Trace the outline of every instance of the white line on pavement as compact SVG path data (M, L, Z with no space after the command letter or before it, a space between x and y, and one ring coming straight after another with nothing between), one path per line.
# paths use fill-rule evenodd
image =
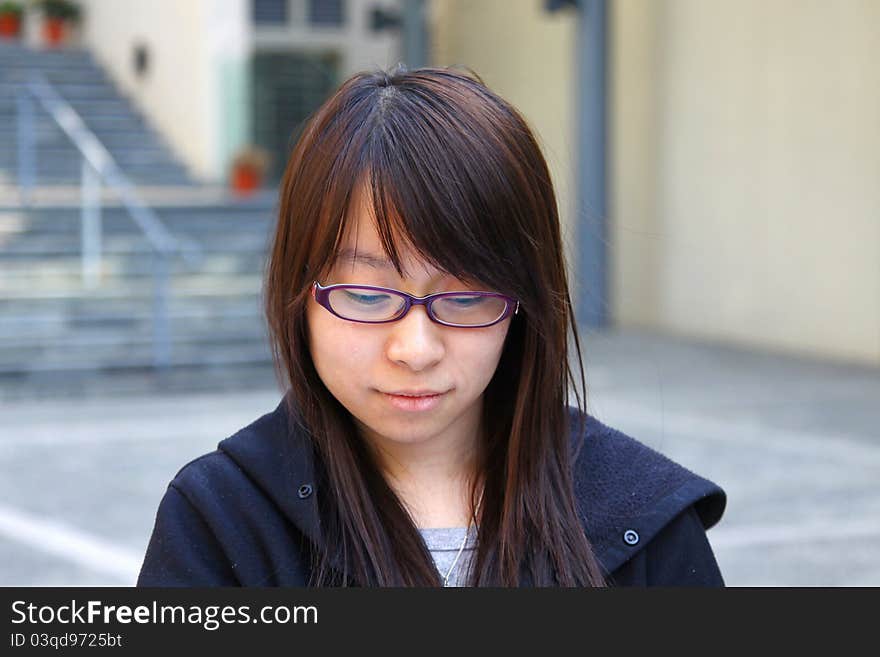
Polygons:
M141 556L125 548L120 547L100 538L50 519L0 505L0 535L57 557L86 567L96 572L117 578L124 585L134 585L142 562Z

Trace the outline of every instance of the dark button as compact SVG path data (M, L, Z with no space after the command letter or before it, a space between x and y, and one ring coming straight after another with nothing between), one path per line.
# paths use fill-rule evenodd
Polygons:
M313 491L311 484L304 484L299 487L298 491L298 495L301 499L305 499L311 495Z
M630 545L636 545L640 539L639 534L635 530L629 529L624 532L623 537L624 542Z

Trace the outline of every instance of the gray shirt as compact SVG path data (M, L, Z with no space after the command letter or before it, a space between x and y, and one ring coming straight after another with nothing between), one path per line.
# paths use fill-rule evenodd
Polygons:
M434 560L442 581L455 560L465 538L465 527L453 527L451 528L423 528L419 530ZM465 586L469 566L476 545L477 527L471 526L464 548L449 576L448 586Z

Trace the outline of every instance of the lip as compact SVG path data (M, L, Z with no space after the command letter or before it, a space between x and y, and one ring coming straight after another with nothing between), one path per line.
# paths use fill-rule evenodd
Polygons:
M404 390L385 393L396 396L407 396L411 397L432 396L440 394L444 394L449 391L439 391L429 390Z
M409 411L418 411L422 412L432 410L438 407L447 393L444 392L427 395L409 397L386 393L382 393L383 397L394 407L400 410Z

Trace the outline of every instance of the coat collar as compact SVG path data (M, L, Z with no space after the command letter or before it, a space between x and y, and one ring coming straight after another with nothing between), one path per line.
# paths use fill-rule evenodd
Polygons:
M572 446L579 451L573 467L575 495L585 532L604 571L610 574L640 550L670 521L689 506L694 505L706 529L717 523L725 510L726 496L721 488L626 435L605 425L587 414L583 432L575 430L581 412L569 406ZM313 453L307 440L305 430L290 418L283 398L277 408L219 444L218 449L234 461L273 501L290 521L315 545L323 547L315 489Z

